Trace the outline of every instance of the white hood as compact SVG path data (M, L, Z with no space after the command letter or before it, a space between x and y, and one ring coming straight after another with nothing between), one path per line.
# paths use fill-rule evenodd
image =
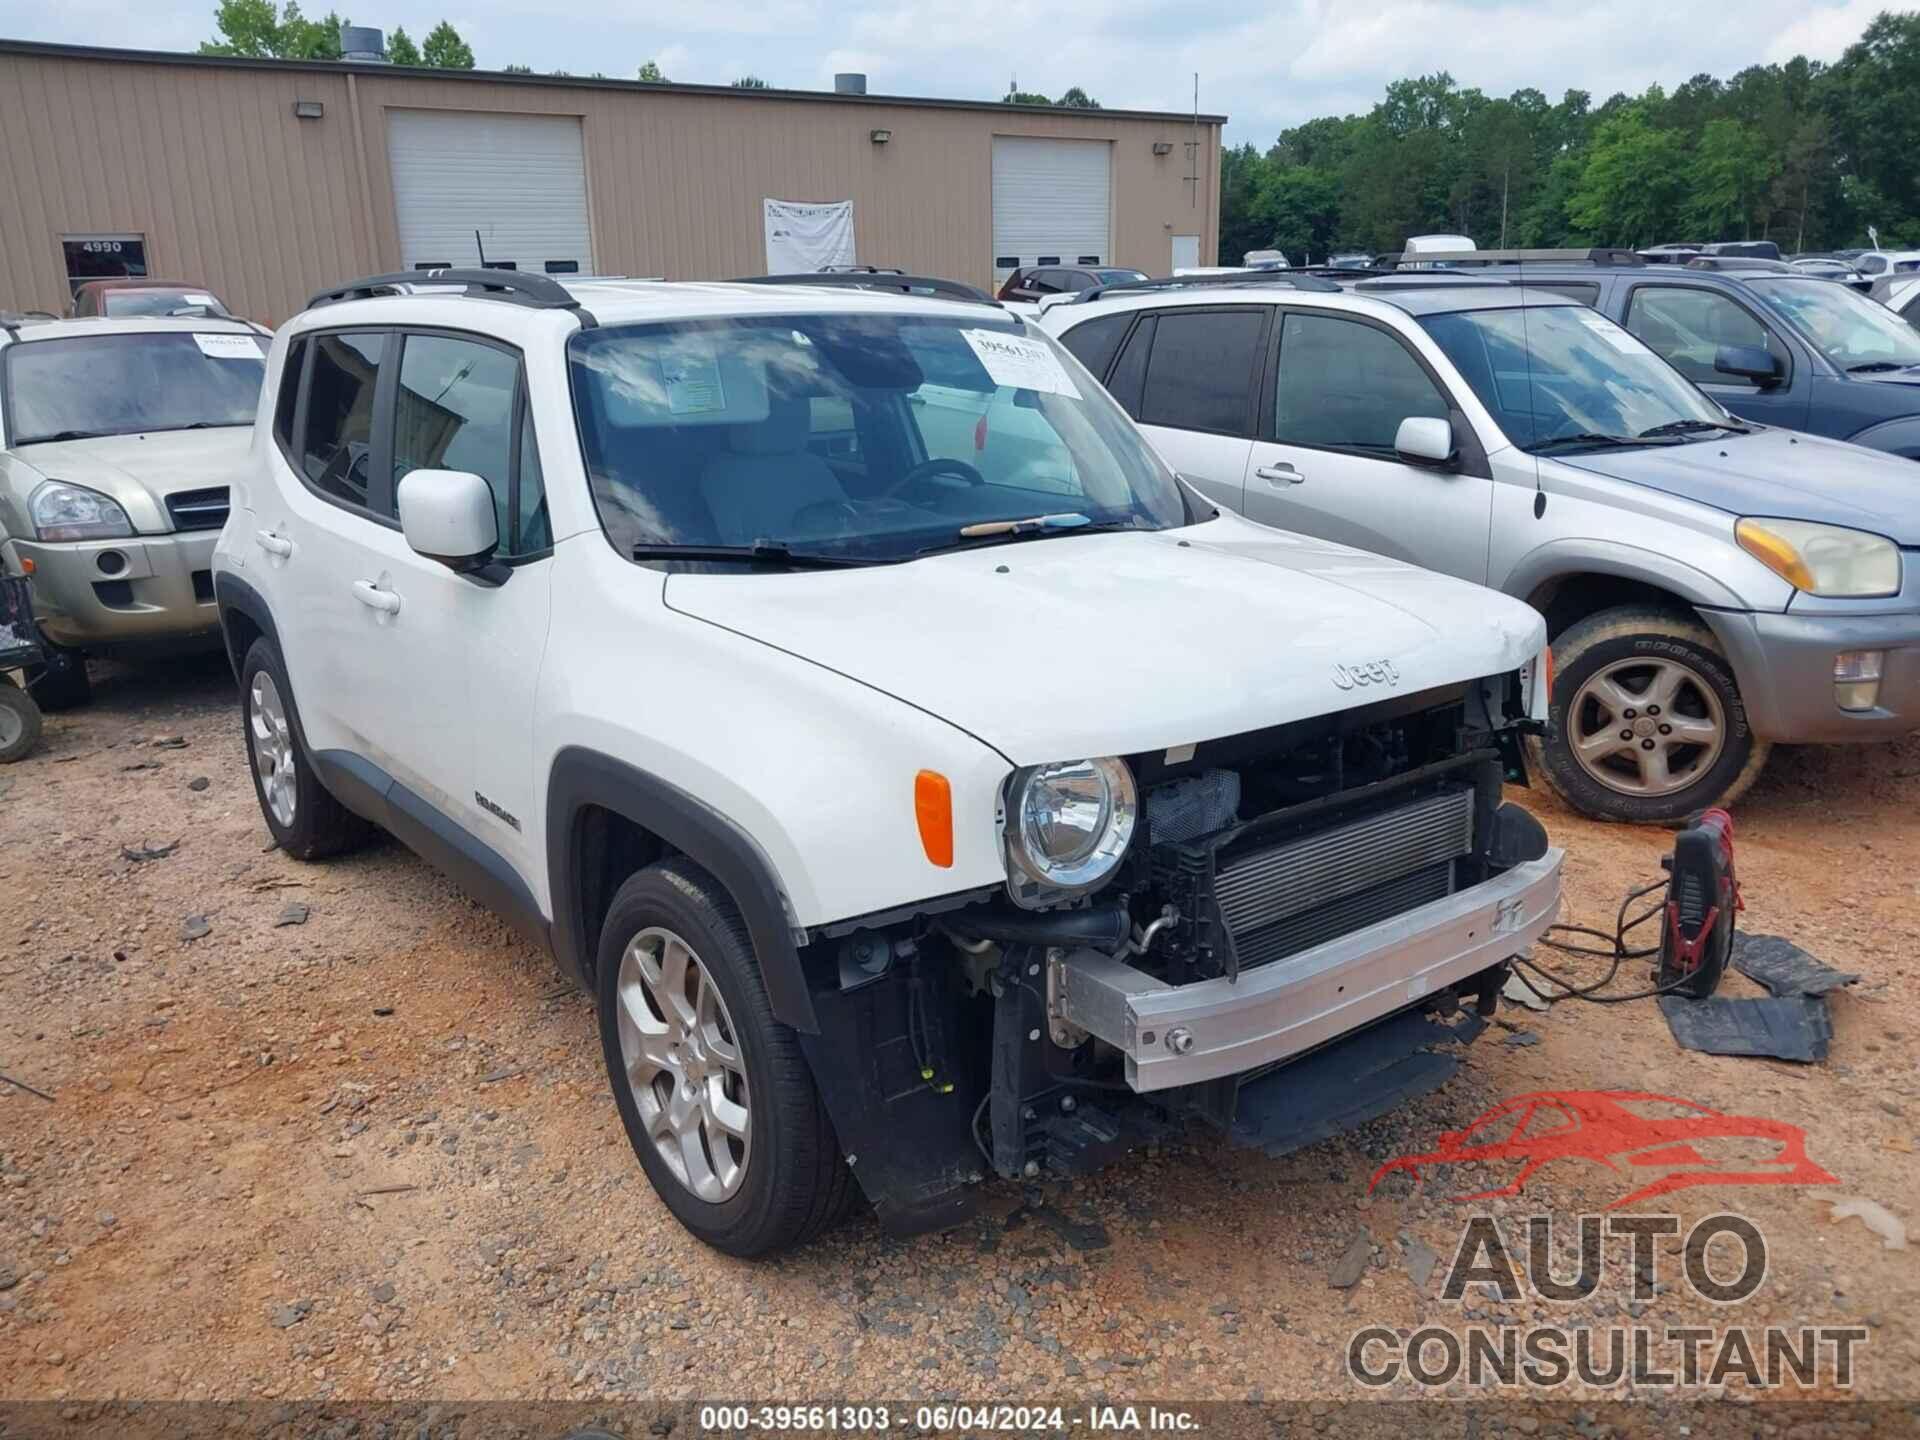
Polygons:
M1146 751L1231 735L1518 668L1545 646L1544 622L1529 606L1485 588L1369 554L1224 516L1201 525L1165 532L1068 535L937 555L903 564L849 570L751 575L675 574L665 584L668 608L756 639L861 681L964 729L1019 764ZM1398 681L1340 687L1334 667L1364 667L1390 661Z

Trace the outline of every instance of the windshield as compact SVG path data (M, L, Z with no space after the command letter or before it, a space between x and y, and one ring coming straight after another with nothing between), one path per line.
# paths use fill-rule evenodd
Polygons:
M259 336L239 333L206 334L181 331L47 339L13 345L0 352L5 360L5 394L11 439L17 445L42 441L252 423L264 372L264 346Z
M1149 278L1145 272L1133 269L1103 268L1090 271L1098 285L1111 285L1142 281Z
M1726 414L1630 333L1583 305L1517 307L1433 315L1423 318L1422 325L1446 353L1513 443L1532 450L1583 436L1639 437L1662 428L1726 424Z
M1824 280L1781 277L1751 280L1753 290L1769 308L1799 325L1833 364L1848 371L1863 366L1878 370L1920 365L1920 332L1885 306L1845 286Z
M107 289L102 296L104 314L115 317L148 316L163 317L183 312L219 316L225 316L229 313L222 303L206 292L174 289L130 288Z
M883 562L966 542L962 528L1045 516L1058 527L1095 525L1158 529L1186 523L1180 488L1111 400L1069 354L1038 329L984 310L977 321L895 314L746 317L589 330L570 341L572 389L582 447L600 519L617 546L786 546L796 551Z

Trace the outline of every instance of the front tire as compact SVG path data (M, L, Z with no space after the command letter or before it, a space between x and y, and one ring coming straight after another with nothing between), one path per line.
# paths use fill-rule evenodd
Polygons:
M42 732L42 717L36 702L28 695L13 685L8 677L0 674L0 764L11 763L25 757L36 745Z
M856 1196L852 1177L794 1032L774 1019L750 940L733 900L712 877L684 860L670 860L635 873L615 894L603 927L597 957L597 993L605 1062L619 1112L635 1154L663 1202L692 1234L725 1253L750 1258L806 1242L846 1214Z
M1712 632L1692 615L1650 607L1623 607L1594 614L1563 631L1553 642L1555 677L1550 703L1553 736L1543 744L1535 741L1535 757L1547 781L1573 807L1596 818L1647 824L1678 824L1709 806L1732 804L1755 782L1767 759L1770 743L1752 733L1732 669Z
M264 637L254 640L243 660L240 679L240 705L250 769L262 814L278 847L296 859L311 861L337 854L364 841L369 826L339 803L315 775L283 663L273 643Z

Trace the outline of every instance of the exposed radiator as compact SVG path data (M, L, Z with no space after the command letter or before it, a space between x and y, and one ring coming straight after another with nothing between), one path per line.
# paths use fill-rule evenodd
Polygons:
M1474 791L1458 786L1395 809L1349 822L1234 859L1218 868L1214 893L1243 968L1266 963L1451 893L1452 861L1473 851Z

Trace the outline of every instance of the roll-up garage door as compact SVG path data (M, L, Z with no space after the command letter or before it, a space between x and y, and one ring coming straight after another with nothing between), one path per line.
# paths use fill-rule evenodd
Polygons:
M999 136L993 140L992 206L995 280L1003 279L1011 269L1024 266L1110 264L1111 144L1105 141Z
M393 110L388 112L388 141L403 267L476 265L483 247L486 262L535 273L592 273L592 262L581 124L578 118L477 112Z

